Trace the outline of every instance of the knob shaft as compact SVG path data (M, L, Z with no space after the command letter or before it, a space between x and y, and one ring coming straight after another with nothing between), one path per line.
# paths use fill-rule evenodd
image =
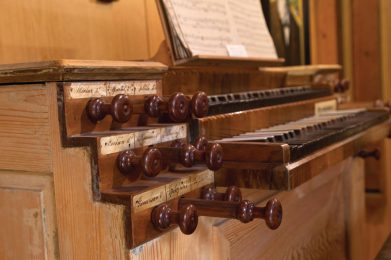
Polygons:
M225 193L218 193L215 187L206 187L202 189L201 194L201 198L205 200L212 200L229 201L238 202L242 200L242 195L240 190L241 189L236 186L231 186L227 188Z
M198 224L198 217L197 210L195 206L190 204L186 205L180 206L178 212L174 212L168 205L164 203L156 207L152 210L151 217L151 221L155 228L161 231L167 230L171 225L177 224L182 232L183 233L188 235L194 232Z
M145 101L144 106L145 111L149 116L153 117L157 117L161 116L165 113L168 113L170 119L175 122L184 122L188 119L189 115L189 101L183 93L178 92L170 96L171 97L167 100L156 95L151 96Z
M228 201L209 200L197 199L182 198L178 201L180 205L186 205L191 204L197 207L197 211L199 216L205 216L226 218L237 219L246 224L256 218L264 219L267 225L271 229L277 229L280 225L282 221L282 207L280 202L276 199L272 199L268 201L265 207L257 207L251 202L247 200L243 200L238 202Z
M194 94L191 100L191 111L195 117L200 118L204 117L208 114L209 104L208 98L205 92L196 92L198 93Z
M133 107L130 101L128 95L120 94L115 96L110 104L104 102L101 98L97 98L91 99L88 103L86 107L86 112L88 117L91 121L95 123L104 119L107 115L111 115L114 121L121 123L127 122L130 118L133 111Z
M149 177L154 177L158 175L162 169L162 156L160 152L157 148L147 148L141 156L137 156L132 150L128 150L123 152L118 155L117 160L117 165L120 172L132 178L137 178L133 175L138 175L136 168L140 167L142 172Z
M379 149L377 148L376 148L371 151L366 150L362 150L357 153L356 156L360 157L364 159L367 158L372 157L377 160L380 160L381 154Z
M208 144L205 150L200 150L190 144L187 144L182 141L178 141L172 142L171 147L163 148L158 148L160 149L164 159L169 163L179 163L186 167L191 167L197 163L205 163L209 170L217 170L222 167L223 159L223 151L221 145L217 144Z

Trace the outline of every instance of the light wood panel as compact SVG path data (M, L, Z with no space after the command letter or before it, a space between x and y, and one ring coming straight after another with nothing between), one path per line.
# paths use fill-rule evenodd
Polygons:
M382 73L382 86L383 98L387 100L391 99L391 76L390 72L391 68L391 15L390 17L391 9L391 1L387 0L380 0L380 20L381 32L380 30L381 36L381 51Z
M351 158L347 160L350 165L344 174L345 178L344 180L345 208L345 213L347 236L347 248L348 246L347 254L350 259L358 260L363 259L367 259L366 227L365 224L366 219L365 196L364 160L359 158L353 159Z
M0 243L0 259L55 259L59 258L57 246L57 236L54 211L54 201L53 180L51 176L34 173L27 174L23 172L16 172L0 171L0 218L1 222Z
M339 64L339 56L338 33L337 0L331 0L321 1L317 0L310 0L310 11L311 15L310 19L311 59L311 64Z
M379 0L370 1L364 0L356 0L352 2L352 31L353 65L353 77L354 83L353 96L356 101L372 101L381 98L382 94L381 87L381 58L380 37Z
M230 220L214 226L215 246L220 251L214 253L219 255L213 259L345 259L345 229L344 216L343 173L350 164L345 161L321 173L318 177L314 178L309 182L290 192L281 192L276 195L283 205L283 220L280 228L272 232L259 220L242 226L236 221Z
M49 113L48 96L44 85L37 84L35 85L26 85L15 88L14 86L0 86L0 141L1 145L0 152L0 169L7 169L38 172L50 172L50 160L49 127L48 123Z
M46 60L66 58L71 59L110 59L115 60L148 59L148 47L146 17L144 0L120 1L115 1L106 4L96 0L69 0L65 1L57 0L22 0L18 1L4 0L0 2L1 13L0 18L0 63L7 63L29 61Z

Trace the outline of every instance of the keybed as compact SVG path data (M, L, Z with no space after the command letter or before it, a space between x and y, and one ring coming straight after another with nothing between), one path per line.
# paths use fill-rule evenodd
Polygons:
M381 111L377 111L362 109L354 109L350 110L343 110L327 112L317 115L290 122L240 134L232 137L216 140L223 143L230 142L251 142L274 143L283 143L289 145L291 152L291 159L297 159L316 150L325 146L341 140L365 129L380 121L385 120L387 113Z

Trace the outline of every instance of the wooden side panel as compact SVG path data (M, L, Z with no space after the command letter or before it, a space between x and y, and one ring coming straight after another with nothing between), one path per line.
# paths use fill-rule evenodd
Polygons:
M47 92L44 85L35 84L37 85L5 86L0 86L0 169L7 169L40 172L50 172L50 162L49 127L48 122L49 112Z
M23 0L19 1L5 0L0 2L0 30L2 36L0 40L0 53L1 63L5 63L66 58L71 59L100 59L117 60L148 59L148 51L145 8L144 0L118 1L107 2L95 0L82 1L78 0L61 1L57 0L48 1L44 0Z
M215 245L219 250L219 257L223 255L225 259L345 259L345 235L343 183L343 173L349 165L346 161L328 169L309 182L290 192L281 192L276 195L283 205L283 220L281 226L275 231L268 230L263 221L254 221L244 226L237 221L230 220L215 226L213 231L216 238Z
M0 222L2 222L0 236L0 259L58 259L57 242L57 235L55 226L54 205L53 180L51 176L35 175L35 172L30 175L14 172L0 171Z
M310 0L311 17L310 26L311 50L311 64L339 64L339 56L338 35L337 4L337 0Z
M93 201L92 188L91 163L91 156L89 148L62 148L60 141L60 129L57 114L57 102L56 83L48 84L50 96L50 104L51 144L53 160L52 169L54 182L56 210L58 229L59 253L62 259L126 259L126 243L125 232L126 228L125 217L125 207L109 204L105 204Z
M351 165L345 173L344 193L346 206L345 207L346 219L347 241L348 252L349 259L361 260L367 259L366 226L365 190L364 161L359 158L353 159L349 159Z
M352 1L352 16L353 58L353 79L354 83L353 94L355 101L371 101L381 98L381 58L380 37L379 0L370 1L364 0Z

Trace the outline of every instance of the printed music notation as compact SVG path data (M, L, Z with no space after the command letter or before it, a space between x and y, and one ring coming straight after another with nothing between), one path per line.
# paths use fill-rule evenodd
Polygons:
M227 45L243 45L247 52L248 56L260 58L277 58L273 41L267 28L259 0L223 0L219 1L211 0L162 0L163 5L171 31L171 36L178 39L172 39L174 50L178 58L189 58L189 56L201 55L222 56L229 56L227 49Z

